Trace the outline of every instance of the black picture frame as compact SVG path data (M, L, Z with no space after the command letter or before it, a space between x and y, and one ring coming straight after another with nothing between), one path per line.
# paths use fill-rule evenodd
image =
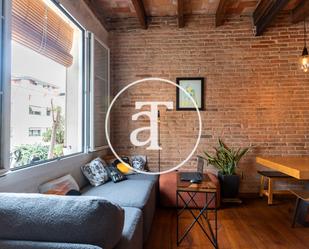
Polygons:
M176 78L176 81L177 85L181 86L181 82L184 81L196 81L196 84L200 84L201 93L200 94L201 99L200 100L201 105L200 105L198 109L201 111L205 110L204 109L204 87L205 78L201 77L178 77L180 78ZM180 91L183 93L181 94L185 94L179 89L181 88L176 87L176 110L187 111L194 111L197 109L194 107L182 107L180 104Z

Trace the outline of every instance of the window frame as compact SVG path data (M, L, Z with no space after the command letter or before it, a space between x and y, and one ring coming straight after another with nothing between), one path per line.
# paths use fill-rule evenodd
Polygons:
M10 118L3 118L6 117L10 117L11 113L11 93L10 89L11 73L11 11L12 6L11 0L0 0L0 4L4 2L5 18L4 33L5 33L3 41L3 56L5 63L2 64L2 70L3 74L1 78L3 83L1 86L3 94L3 99L1 99L1 114L2 120L0 128L1 140L1 144L6 146L1 146L0 165L0 171L5 168L5 171L13 171L45 164L50 162L57 161L86 153L85 152L85 137L86 131L84 119L86 118L87 102L87 98L89 98L85 89L87 89L88 81L86 77L86 72L87 66L85 60L87 51L86 50L86 37L87 31L64 7L58 0L49 0L57 8L71 21L79 28L82 34L81 40L82 44L81 49L81 71L80 73L82 84L80 95L82 100L81 117L81 127L82 131L81 138L81 151L67 155L46 160L35 163L28 164L13 168L10 168L10 134L11 130L10 123L11 122Z
M2 88L3 82L3 50L4 38L3 40L4 32L3 33L4 25L4 17L5 19L4 10L4 1L2 0L0 0L0 115L1 119L0 126L0 140L2 143L2 133L1 131L3 119L2 118L2 111L3 103L2 105L3 97L3 86ZM2 152L0 155L0 171L2 171L4 167L2 160ZM0 151L2 150L2 146L0 144Z
M95 132L94 123L94 110L95 112L94 102L94 57L95 41L99 43L100 45L106 49L108 54L107 71L108 72L107 79L108 77L107 83L108 95L107 93L108 103L108 107L110 104L111 93L110 82L110 48L103 42L91 32L88 32L89 42L89 86L90 84L89 93L89 148L89 152L93 152L103 150L109 148L108 144L96 147L95 144L94 136ZM109 137L110 135L110 123L109 121L108 125ZM105 125L105 119L104 121L104 125ZM105 131L105 127L104 126L104 131Z
M10 120L6 117L10 116L10 84L7 83L11 81L11 1L5 0L1 0L1 24L0 29L1 33L0 37L2 45L0 49L2 48L1 55L1 60L2 64L0 65L1 87L0 91L1 95L1 108L0 112L1 116L0 128L1 140L0 168L1 173L5 172L10 170Z

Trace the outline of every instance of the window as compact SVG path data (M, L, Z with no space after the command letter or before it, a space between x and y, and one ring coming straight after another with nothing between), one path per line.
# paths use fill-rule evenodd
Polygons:
M32 115L43 115L50 116L51 114L51 108L49 107L42 107L30 105L29 108L29 114Z
M84 30L60 8L50 0L13 0L12 4L11 77L11 112L10 125L11 129L10 146L10 168L25 166L64 156L82 152L83 148L83 70L83 44Z
M29 137L32 137L41 136L41 129L39 128L29 128Z
M32 115L41 115L41 108L36 106L31 106L30 104L29 109L29 114Z
M46 110L46 116L50 116L51 114L51 108L47 107Z
M90 36L91 60L93 64L93 67L91 67L91 98L90 102L91 116L91 136L90 144L91 150L97 150L108 146L106 138L105 127L105 120L107 112L109 105L110 86L109 85L109 49L100 41L92 34Z

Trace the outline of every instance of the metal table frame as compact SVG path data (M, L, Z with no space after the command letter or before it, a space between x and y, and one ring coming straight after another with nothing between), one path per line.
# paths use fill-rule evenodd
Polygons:
M196 223L198 224L208 239L216 249L218 248L217 231L218 230L217 223L217 193L213 191L186 190L180 190L176 189L176 199L177 221L177 247L188 234ZM188 210L194 218L193 222L188 226L184 233L180 238L179 233L179 219L181 215L185 210ZM214 231L209 221L208 212L210 203L214 200L215 202L215 208L213 208L215 215L215 228ZM205 193L206 199L204 207L201 210L194 199L197 193ZM209 234L203 225L198 219L204 219L206 222L209 230ZM187 202L180 193L186 193L190 197ZM179 199L181 199L184 205L180 210L179 206ZM192 209L196 209L199 210L198 215L195 215ZM189 205L192 202L196 208L190 208ZM208 201L208 194L212 195Z

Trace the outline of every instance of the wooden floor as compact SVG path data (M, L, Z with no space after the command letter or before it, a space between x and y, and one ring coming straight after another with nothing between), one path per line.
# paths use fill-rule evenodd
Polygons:
M266 199L247 199L240 205L221 209L218 213L218 236L220 249L292 249L309 249L309 228L305 228L298 226L295 228L291 228L291 220L294 204L294 200L279 200L278 204L268 207ZM159 208L156 213L150 237L144 248L145 249L174 249L178 248L183 249L202 249L213 248L211 244L204 235L196 223L189 234L181 244L177 248L176 241L176 214L174 209L163 209ZM180 224L181 224L182 232L193 219L189 213L183 215Z

